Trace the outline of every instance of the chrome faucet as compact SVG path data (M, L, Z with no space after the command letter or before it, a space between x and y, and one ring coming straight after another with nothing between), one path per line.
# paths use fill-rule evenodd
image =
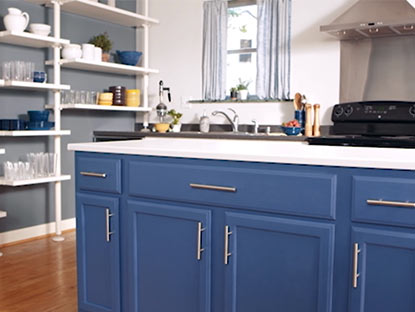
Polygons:
M233 119L230 118L228 114L222 111L216 111L212 112L212 115L215 116L218 114L220 114L224 116L230 123L232 126L232 128L233 132L237 133L238 132L239 122L239 117L236 112L236 111L230 108L227 109L231 111L235 114L234 115Z

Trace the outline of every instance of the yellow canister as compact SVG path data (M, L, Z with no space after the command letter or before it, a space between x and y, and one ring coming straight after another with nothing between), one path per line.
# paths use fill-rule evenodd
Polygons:
M126 106L132 107L136 107L140 106L140 93L141 93L139 89L129 89L131 90L126 90Z

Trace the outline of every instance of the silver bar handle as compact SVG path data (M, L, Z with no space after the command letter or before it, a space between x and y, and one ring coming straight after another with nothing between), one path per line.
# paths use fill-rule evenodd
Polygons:
M224 251L224 264L226 265L228 264L228 260L229 256L231 256L232 253L229 252L229 237L232 233L233 232L229 231L229 226L226 225L225 228L225 234L224 238L225 242Z
M189 184L191 188L202 189L210 190L214 190L230 192L235 192L238 190L234 187L229 187L212 185L201 184L191 183Z
M80 174L84 176L94 177L105 178L107 177L107 174L106 173L102 173L88 172L81 171Z
M354 250L353 269L353 288L357 288L358 284L358 278L360 275L360 273L358 273L358 256L361 250L360 251L358 243L354 243Z
M197 237L197 260L201 260L201 254L205 249L201 247L202 243L202 232L207 228L203 228L202 226L202 222L198 222Z
M114 232L111 232L110 229L110 217L114 216L112 215L115 215L110 213L110 209L106 208L106 241L109 242L110 242L110 238L113 233L114 235Z
M368 199L367 201L366 201L368 205L385 206L397 207L410 208L415 208L415 203L409 202L405 202L389 201L385 201L381 199L379 200Z

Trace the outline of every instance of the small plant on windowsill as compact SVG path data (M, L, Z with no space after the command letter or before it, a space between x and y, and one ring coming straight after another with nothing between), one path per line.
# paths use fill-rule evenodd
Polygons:
M238 89L235 87L234 87L230 89L230 99L233 100L237 100L238 98Z
M250 83L249 81L242 81L240 77L239 79L239 82L237 86L237 90L239 91L240 99L243 100L247 100L248 96L248 87Z
M173 109L170 109L167 114L172 118L172 120L170 124L171 126L172 132L180 132L181 128L180 118L181 119L182 115L183 117L182 113L177 112Z

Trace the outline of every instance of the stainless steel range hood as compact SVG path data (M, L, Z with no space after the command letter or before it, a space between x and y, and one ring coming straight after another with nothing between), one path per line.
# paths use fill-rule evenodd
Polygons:
M328 25L321 26L320 29L322 32L326 32L336 37L341 40L362 39L392 36L415 35L415 9L405 0L358 0L354 5Z

